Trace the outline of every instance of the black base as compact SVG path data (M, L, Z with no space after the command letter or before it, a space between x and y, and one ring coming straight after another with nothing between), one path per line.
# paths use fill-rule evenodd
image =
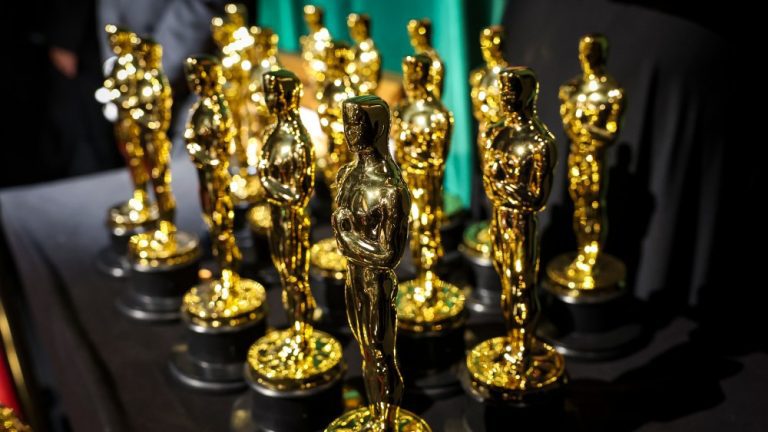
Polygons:
M470 310L476 313L487 314L495 316L500 316L501 312L500 302L501 294L501 283L498 274L490 261L481 263L474 259L466 258L472 275L472 289L466 301L466 307Z
M130 272L130 264L125 255L119 255L115 252L113 247L109 246L99 251L96 260L96 267L101 273L117 279L126 278Z
M447 397L460 393L461 389L458 374L465 354L464 325L442 333L424 334L415 333L399 330L397 341L397 351L402 374L409 393L437 398Z
M131 236L146 231L142 226L131 230L115 228L110 228L110 244L99 252L96 258L96 266L99 271L108 276L116 278L126 278L130 272L130 263L127 258L128 244Z
M119 310L131 318L143 321L172 321L180 318L180 308L184 293L198 282L198 274L200 259L198 258L187 263L175 266L170 266L159 269L146 269L136 266L132 267L130 288L117 299L116 304Z
M185 386L199 390L214 392L227 392L243 389L246 385L243 375L243 365L246 360L249 347L252 343L265 334L266 326L266 321L262 319L234 327L203 327L190 323L184 315L186 327L186 342L173 347L169 364L172 375Z
M237 432L312 432L324 430L343 410L343 404L342 379L338 380L325 387L287 394L272 392L259 388L250 380L251 390L235 402L231 419L231 431Z
M463 430L471 432L507 432L511 430L564 430L566 423L564 391L558 390L547 394L546 399L541 399L534 403L526 405L482 402L470 397L467 401L466 409L463 418Z
M600 293L575 298L560 296L552 286L552 281L544 280L539 293L542 306L542 317L536 331L537 336L554 346L564 355L575 358L589 360L602 360L621 357L630 354L643 346L648 339L647 329L642 320L641 303L632 297L630 293L624 290L604 295Z
M345 295L345 281L332 278L326 278L316 274L310 269L311 281L312 288L316 290L316 296L318 304L322 311L322 316L321 320L318 324L319 328L326 330L332 334L337 335L351 335L351 331L349 327L346 308Z
M465 210L462 210L451 215L448 219L447 223L442 224L440 230L442 244L445 256L445 259L451 259L459 255L458 248L462 241L464 231L470 218L469 212Z

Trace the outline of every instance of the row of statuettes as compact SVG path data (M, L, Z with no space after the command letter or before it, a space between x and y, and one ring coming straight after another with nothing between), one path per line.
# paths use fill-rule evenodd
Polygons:
M170 364L175 377L190 387L207 390L230 390L248 384L252 390L235 406L236 429L317 430L330 423L326 430L430 430L421 418L399 407L404 386L395 352L407 359L405 372L428 376L419 390L439 394L430 382L441 388L462 384L468 393L491 409L548 401L566 384L565 362L555 348L535 335L539 308L534 288L538 276L537 215L548 199L556 159L554 138L536 116L537 81L530 68L509 66L502 56L502 29L496 26L482 30L480 40L486 65L471 73L473 109L480 125L479 153L486 192L494 210L490 221L471 225L464 237L465 251L481 266L498 271L497 308L506 322L507 334L480 342L465 355L463 334L467 319L465 291L437 275L443 253L442 179L454 117L440 102L444 65L431 45L429 20L413 20L407 25L416 53L403 59L404 98L392 108L374 95L381 75L380 57L369 35L370 18L354 13L348 18L354 47L330 38L318 7L304 7L310 34L302 38L302 54L310 84L316 90L323 145L316 148L298 113L303 83L277 63L277 36L266 28L246 27L244 6L231 4L212 23L212 34L220 49L220 57L198 56L186 60L187 79L199 99L190 112L184 139L200 178L200 197L218 270L217 277L197 282L201 250L196 236L177 229L174 223L175 203L170 185L170 89L162 70L160 44L113 25L106 28L117 58L101 92L117 109L116 134L134 182L133 198L110 209L114 265L130 271L130 287L118 301L119 308L133 318L155 320L182 317L188 330L185 341L174 347ZM615 140L623 108L623 92L604 71L607 43L601 35L586 35L578 45L583 74L561 87L562 116L571 143L569 178L578 250L549 264L546 275L555 294L573 299L618 289L623 283L623 264L602 252L603 150ZM310 264L326 277L326 292L341 280L349 327L360 346L368 405L342 414L342 383L346 368L339 341L314 327L316 303L308 281ZM282 288L289 328L266 332L265 287L238 274L242 255L235 238L235 211L249 206L255 230L263 229ZM334 202L331 220L334 236L310 246L307 208L317 167L330 187ZM398 284L394 271L406 247L409 232L415 278ZM452 371L460 363L462 380Z

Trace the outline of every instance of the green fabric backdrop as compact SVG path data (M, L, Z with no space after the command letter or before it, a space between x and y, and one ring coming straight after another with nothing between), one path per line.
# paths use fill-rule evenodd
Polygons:
M347 15L353 12L370 14L372 22L372 37L381 51L385 70L400 73L402 57L412 53L406 29L407 22L413 18L429 17L433 24L433 44L445 62L446 70L444 102L455 116L455 127L446 169L445 187L447 192L459 196L464 206L469 207L471 195L471 175L473 170L476 127L471 111L468 80L469 71L483 62L479 52L479 32L483 27L500 22L506 0L317 0L313 1L293 0L257 0L256 21L261 25L270 27L280 35L280 49L296 53L299 49L299 37L307 32L303 19L302 11L304 4L314 4L324 9L326 25L334 38L349 40L346 19Z

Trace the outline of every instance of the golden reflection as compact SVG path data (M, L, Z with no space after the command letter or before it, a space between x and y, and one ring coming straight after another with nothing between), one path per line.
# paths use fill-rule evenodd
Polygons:
M219 278L207 281L187 292L183 298L182 311L192 317L192 321L197 324L215 327L222 325L235 326L242 323L258 320L264 317L265 289L255 281L239 277L238 271L242 258L234 237L234 206L230 191L231 177L229 170L229 147L237 135L228 105L223 93L223 72L219 61L212 57L198 56L188 58L186 62L187 77L191 90L200 97L190 112L185 132L186 147L198 171L200 199L204 217L208 225L214 255L221 273Z
M157 218L157 207L150 201L148 192L149 182L149 174L143 162L143 151L139 142L140 138L139 126L130 115L130 109L136 97L136 82L138 67L138 62L134 52L134 46L138 45L139 39L137 35L129 30L108 24L105 28L110 46L116 57L112 70L104 80L103 87L107 95L106 100L115 104L117 108L117 118L114 125L116 142L128 168L133 186L133 193L130 199L110 209L108 216L109 225L114 228L123 228L127 231L131 231L137 227L153 224Z
M481 135L484 148L482 163L484 187L493 207L490 229L493 263L502 283L501 306L507 328L507 335L484 341L471 350L466 359L472 391L484 398L506 401L523 402L533 393L558 386L564 381L564 359L552 347L534 337L535 324L539 314L539 305L534 290L537 280L539 257L537 233L537 213L542 210L549 196L556 159L556 148L553 136L538 119L536 111L538 83L534 74L529 68L506 68L500 73L502 121L489 126Z
M316 87L323 86L325 79L326 65L324 60L326 56L325 52L332 39L328 30L324 25L324 13L322 8L312 5L306 5L303 10L305 22L309 30L310 34L300 37L301 53L304 63L305 70L310 79L310 86Z
M159 221L156 229L132 236L129 242L129 255L141 266L153 267L184 264L192 261L199 256L198 244L195 237L177 230L174 222L176 205L171 188L170 151L171 143L167 136L167 131L170 125L172 101L171 88L162 68L162 46L148 38L143 38L133 46L138 63L135 85L136 89L135 96L127 103L131 117L138 125L139 143L142 150L143 162L149 173L157 204Z
M290 326L287 330L272 332L260 339L250 348L248 356L249 372L256 382L265 387L280 391L304 390L334 381L343 374L345 367L340 343L327 334L313 328L312 323L316 304L310 288L308 275L310 222L306 209L314 184L314 150L308 134L300 119L299 109L302 87L297 77L288 70L264 73L264 88L267 104L277 121L269 128L258 162L258 174L270 206L272 227L268 235L272 260L279 274L283 290L282 297Z
M428 82L428 89L435 97L440 98L443 90L443 83L445 71L444 65L442 60L432 45L432 34L431 21L425 18L423 19L414 19L409 21L407 28L411 44L416 54L425 54L432 60L432 64L430 68L430 78Z
M360 347L363 360L363 375L369 406L342 415L325 430L332 431L429 431L424 421L399 407L403 391L403 381L399 370L395 351L397 327L397 311L394 304L397 296L397 279L393 270L398 264L404 251L407 237L410 195L398 167L390 154L388 145L390 121L389 106L377 96L358 96L348 100L343 104L344 130L349 149L356 154L355 160L342 168L338 175L339 191L336 197L336 207L331 221L339 249L347 259L348 270L345 291L348 318L352 332Z
M353 60L347 65L347 72L353 84L359 88L359 94L373 94L378 86L379 81L381 78L381 57L379 51L370 35L371 29L371 21L369 16L365 14L357 14L353 13L348 16L347 20L350 36L353 42L352 53Z
M583 73L561 86L559 95L561 103L560 111L565 129L571 143L568 161L569 193L574 203L573 225L577 241L577 253L557 257L547 268L548 277L559 285L568 289L581 290L615 288L623 282L626 271L623 262L601 251L607 224L605 209L605 152L615 142L625 105L624 91L614 79L605 70L608 46L607 40L603 35L590 34L581 38L579 45L579 59Z
M464 297L459 288L440 279L435 272L436 266L444 254L440 232L440 227L443 220L443 178L453 125L453 115L432 92L429 85L432 60L425 53L406 57L403 62L403 82L407 98L393 110L391 138L395 144L395 154L413 199L410 211L410 225L411 231L410 248L417 275L414 280L401 283L397 303L400 329L412 331L438 331L457 326L463 322Z
M225 13L221 16L214 17L211 21L212 36L218 48L225 81L223 91L231 111L236 134L229 151L234 155L232 166L234 174L232 178L231 191L234 198L239 202L243 201L253 203L263 199L263 192L255 175L255 158L266 123L259 123L258 108L252 97L251 84L253 80L261 80L260 72L264 70L257 71L260 59L258 54L264 51L264 47L256 47L257 39L247 24L247 8L242 4L228 3L224 9Z

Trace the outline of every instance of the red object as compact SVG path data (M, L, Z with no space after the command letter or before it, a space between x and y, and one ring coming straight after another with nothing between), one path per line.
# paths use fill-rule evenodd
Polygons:
M17 394L16 393L14 382L12 378L5 353L4 349L0 344L0 404L13 409L17 414L21 412Z

